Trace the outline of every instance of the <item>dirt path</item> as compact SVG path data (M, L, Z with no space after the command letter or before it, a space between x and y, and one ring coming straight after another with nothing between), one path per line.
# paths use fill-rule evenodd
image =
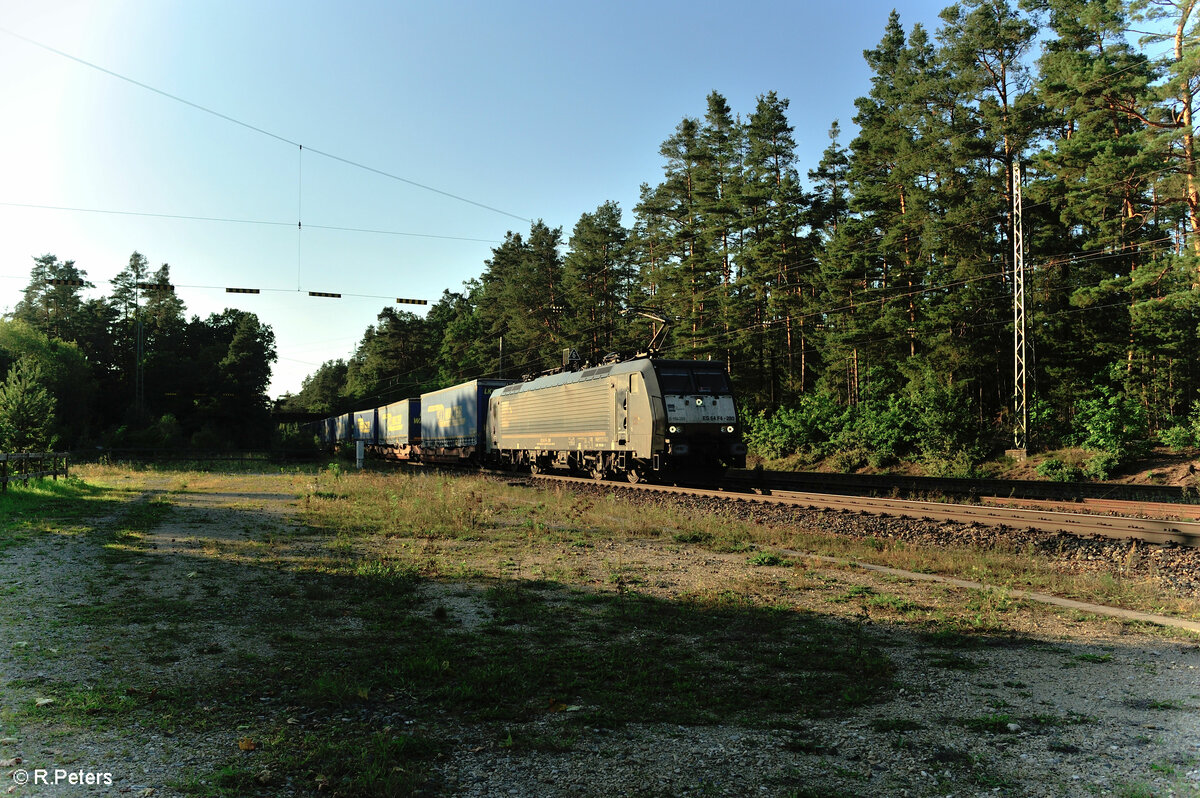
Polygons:
M22 796L384 794L522 795L1045 795L1200 795L1200 649L1195 638L1035 604L1003 591L972 590L828 563L754 565L744 553L714 553L665 538L608 540L591 544L488 541L485 532L451 540L403 536L355 538L301 524L305 496L317 493L306 477L188 477L129 479L135 490L96 517L3 550L0 567L0 789ZM619 643L630 658L664 640L712 670L708 680L668 668L662 715L601 705L579 677L577 694L534 695L518 707L462 696L493 683L469 681L470 652L525 650L549 663L571 652L570 635L600 656ZM796 680L771 687L781 709L816 671L791 654L798 640L772 636L776 619L836 630L838 643L878 650L890 663L889 687L860 703L836 701L827 712L774 712L770 690L729 711L726 684L757 688L755 673L788 672ZM724 596L714 617L747 624L744 638L710 637L704 616L683 614L704 596ZM16 785L14 774L39 770L111 776L111 785ZM330 562L371 567L372 591L330 569ZM435 657L395 654L408 638L444 646ZM388 564L440 569L436 578L391 574ZM681 628L640 625L652 610L680 620ZM961 632L932 632L928 621L952 613ZM350 777L381 762L391 771L357 783ZM595 619L588 632L561 625L567 618Z

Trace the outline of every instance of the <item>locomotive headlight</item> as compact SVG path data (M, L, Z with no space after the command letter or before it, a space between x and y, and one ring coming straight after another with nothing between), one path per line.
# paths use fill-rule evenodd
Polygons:
M672 425L668 427L668 432L672 434L679 433L679 429L676 425Z
M704 403L703 398L697 398L696 401L696 405L699 406L703 406Z
M735 427L733 425L729 425L725 427L725 432L728 433L732 433L735 431Z

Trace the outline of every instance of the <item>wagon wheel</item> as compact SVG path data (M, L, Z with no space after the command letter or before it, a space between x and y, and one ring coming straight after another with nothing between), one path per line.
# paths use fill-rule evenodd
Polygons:
M544 468L535 460L530 462L529 470L531 475L536 475L544 473Z
M641 469L636 466L632 466L627 469L625 473L627 481L631 484L637 484L643 481L643 475Z
M607 474L606 470L602 463L598 462L592 466L589 472L590 476L596 481L602 481L606 478Z

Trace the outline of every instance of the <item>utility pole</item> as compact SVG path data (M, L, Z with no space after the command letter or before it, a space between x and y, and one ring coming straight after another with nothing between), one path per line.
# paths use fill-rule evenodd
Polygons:
M135 301L136 337L135 390L135 411L140 421L145 413L145 379L144 368L145 362L144 326L141 312L140 301L142 291L152 292L156 291L174 293L174 286L168 283L136 282L134 294Z
M140 424L144 414L144 335L143 324L140 309L140 297L141 283L135 283L134 297L135 301L135 334L136 338L135 351L135 365L134 406L137 419Z
M1012 167L1013 232L1013 278L1014 300L1013 308L1014 328L1014 448L1007 453L1019 460L1024 460L1028 449L1027 341L1024 250L1023 237L1021 184L1021 170L1019 161L1014 160Z

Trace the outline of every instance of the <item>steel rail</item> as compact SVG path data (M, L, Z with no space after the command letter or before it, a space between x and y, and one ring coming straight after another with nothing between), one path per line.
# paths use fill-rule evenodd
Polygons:
M1200 523L1170 519L1142 518L984 505L971 505L806 492L738 493L725 490L643 483L596 482L590 479L551 474L537 474L536 479L605 486L614 489L639 490L738 501L750 501L767 504L789 505L812 509L860 512L883 516L897 516L930 521L947 521L1087 536L1091 535L1114 539L1134 539L1159 545L1172 544L1200 548Z
M812 491L826 493L839 493L903 495L939 495L965 497L995 497L1019 499L1080 501L1088 499L1149 501L1186 504L1200 501L1200 492L1178 486L1093 482L1061 482L1030 480L1011 480L991 478L968 479L882 474L848 474L838 473L765 471L738 469L728 471L721 483L726 487L741 489Z

